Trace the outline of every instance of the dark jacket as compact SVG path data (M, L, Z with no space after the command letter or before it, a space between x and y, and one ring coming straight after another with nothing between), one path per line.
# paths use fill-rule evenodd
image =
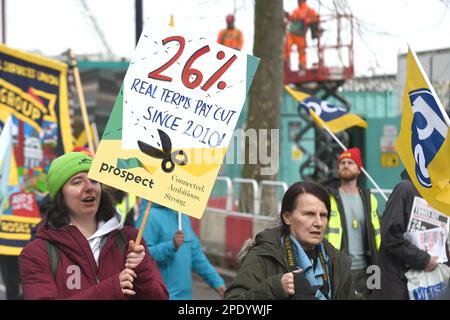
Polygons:
M358 189L363 203L366 229L366 236L364 245L366 254L366 260L369 265L374 265L378 263L378 254L376 246L374 230L371 221L371 212L372 210L370 196L371 198L370 190L362 186L358 182ZM339 189L341 182L338 178L327 181L324 185L330 193L335 197L340 215L343 234L342 244L340 250L348 254L348 236L345 212L341 197L340 198Z
M20 272L24 297L26 299L86 299L91 300L108 299L125 299L120 286L119 275L124 268L127 252L120 252L115 241L117 230L112 231L106 235L106 242L100 252L98 268L87 239L83 236L77 227L70 225L57 229L41 224L34 240L26 246L19 257L20 265ZM168 299L168 293L155 262L149 255L146 248L146 255L144 259L134 270L138 276L133 283L133 289L137 294L130 299ZM52 273L45 240L50 241L57 245L60 256L55 278ZM68 283L73 279L73 266L78 266L80 271L80 289L69 289ZM137 232L136 228L125 227L121 230L127 242L136 239Z
M236 276L234 280L225 293L225 299L264 300L268 299L279 300L286 300L291 297L282 289L281 278L283 274L291 272L287 260L286 253L280 242L282 235L280 226L271 229L267 229L257 234L254 245L250 247L247 254L243 258ZM355 291L353 282L350 271L351 262L349 257L341 253L325 240L323 242L326 253L329 257L330 280L332 293L332 300L355 299Z
M418 270L423 270L431 258L427 252L419 249L408 241L404 239L403 235L407 230L414 198L416 196L420 196L413 184L410 180L402 180L394 189L387 203L383 216L381 227L381 232L382 240L379 253L379 259L381 274L381 290L374 290L373 299L395 299L408 300L407 281L405 274L411 267Z

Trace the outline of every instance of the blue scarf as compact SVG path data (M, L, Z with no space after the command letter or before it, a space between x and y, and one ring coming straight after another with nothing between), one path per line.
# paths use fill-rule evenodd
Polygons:
M290 234L290 238L292 242L295 253L295 263L297 267L302 269L305 275L306 280L307 279L311 286L316 286L323 287L323 275L324 273L322 265L320 261L320 257L316 257L316 261L312 261L308 256L298 241ZM326 297L319 289L316 293L316 298L323 300L329 300L331 296L331 289L329 273L329 257L325 252L322 242L319 246L319 249L325 261L328 285L328 292Z

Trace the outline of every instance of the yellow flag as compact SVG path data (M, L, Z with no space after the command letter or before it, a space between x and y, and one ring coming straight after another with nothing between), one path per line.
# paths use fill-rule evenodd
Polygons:
M321 127L325 125L334 133L342 131L354 126L358 126L367 128L367 122L355 114L348 112L345 108L328 104L326 101L319 99L304 92L296 90L288 86L285 86L286 91L297 101L299 102L300 106L306 110L311 116L314 121Z
M411 179L421 196L434 208L450 216L450 140L448 136L449 119L431 84L423 70L414 52L410 48L407 55L407 69L406 80L403 98L403 111L400 134L396 142L395 147Z
M14 152L12 152L11 157L10 167L10 171L8 185L11 186L15 186L19 184L18 173Z

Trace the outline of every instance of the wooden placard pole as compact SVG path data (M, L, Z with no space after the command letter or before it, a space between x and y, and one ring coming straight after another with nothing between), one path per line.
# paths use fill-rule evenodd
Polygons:
M77 91L78 95L78 98L84 126L88 143L88 148L93 155L95 152L91 130L91 127L89 122L87 110L84 97L79 71L77 67L77 63L75 55L71 49L69 51L69 57L71 62L71 66L73 69L73 73Z
M150 211L150 210L152 206L152 202L150 201L149 200L143 217L142 222L139 229L138 234L136 238L135 244L136 246L139 245L143 235L144 230L146 226Z

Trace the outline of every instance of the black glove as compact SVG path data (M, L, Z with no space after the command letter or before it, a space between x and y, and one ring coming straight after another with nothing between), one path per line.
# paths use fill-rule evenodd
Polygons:
M302 272L293 272L294 278L294 288L295 292L293 296L292 295L291 300L318 300L315 296L316 293L319 287L320 286L316 286L312 287L309 282L305 277L304 273Z

